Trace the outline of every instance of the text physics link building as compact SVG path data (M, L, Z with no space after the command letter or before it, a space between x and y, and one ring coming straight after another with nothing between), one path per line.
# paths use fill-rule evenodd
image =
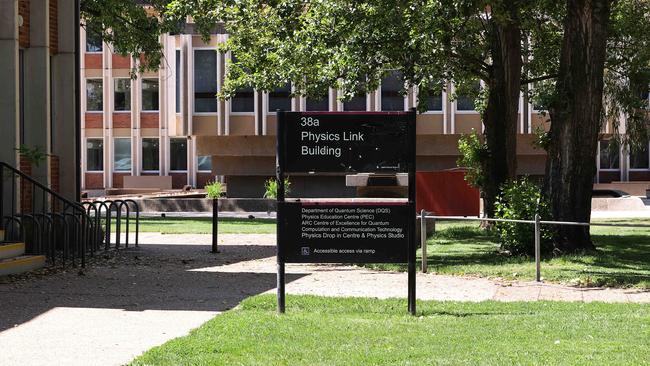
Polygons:
M417 93L413 90L405 98L399 94L400 85L396 78L386 78L379 89L367 95L360 95L347 102L340 102L336 90L330 90L327 99L313 100L302 97L290 98L290 84L266 94L252 89L242 89L232 100L222 101L215 98L223 82L228 54L216 52L214 47L228 36L223 32L213 35L209 43L203 42L198 34L163 35L161 41L164 47L165 60L158 71L138 75L137 79L130 79L130 72L139 60L114 54L110 46L81 29L82 57L82 188L88 191L123 187L124 176L150 176L171 177L173 188L181 188L187 184L201 189L206 182L217 176L226 180L229 197L262 197L264 181L275 174L275 154L276 110L309 111L386 111L407 110L416 104ZM445 91L427 100L428 111L417 116L417 170L434 171L455 168L458 155L457 142L459 137L474 130L481 131L483 125L471 99L460 96L453 102ZM648 149L630 153L622 149L609 151L607 138L613 131L610 123L604 129L596 164L599 169L594 183L649 181L650 177ZM519 174L544 175L545 151L532 147L533 133L539 127L548 129L547 118L522 96L520 103L517 149ZM324 177L300 176L291 178L293 191L305 196L354 195L354 189L345 187L345 176ZM449 85L448 92L453 94L453 85Z

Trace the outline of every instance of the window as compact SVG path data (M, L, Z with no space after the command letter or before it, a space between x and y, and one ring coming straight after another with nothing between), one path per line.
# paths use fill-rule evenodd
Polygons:
M198 171L210 171L211 173L211 156L198 156Z
M199 113L212 112L217 112L218 103L216 98L217 90L217 53L213 50L195 50L194 57L194 111Z
M115 171L131 171L131 138L115 138L114 141L114 163L113 163Z
M159 83L158 79L142 79L142 111L159 111Z
M175 56L176 60L175 61L176 68L175 81L175 102L176 106L175 107L176 113L181 113L181 76L182 72L181 59L181 54L180 50L175 50Z
M269 112L274 112L279 109L286 111L291 111L291 84L287 82L284 86L277 88L270 92L268 96L269 100L268 106Z
M254 112L254 91L252 87L238 89L235 95L231 100L231 112Z
M306 110L309 111L328 111L329 109L329 100L327 96L322 96L320 97L307 97L306 100Z
M183 138L174 138L170 140L170 171L187 171L187 139Z
M86 152L87 161L86 162L86 171L103 171L103 139L87 139Z
M643 169L645 170L650 169L649 158L648 145L646 144L645 146L638 148L631 148L629 157L630 161L630 169Z
M428 88L426 91L427 96L424 96L422 92L418 95L426 99L423 101L426 103L426 107L427 111L434 112L439 112L443 110L442 90L437 87L434 88Z
M608 140L600 141L600 170L618 170L620 161L619 156L619 151L618 144L614 141Z
M142 138L142 171L159 171L159 138Z
M86 79L86 111L103 111L103 84L102 79Z
M119 78L114 80L114 111L130 111L131 101L131 80L126 78Z
M472 95L458 95L456 101L457 111L475 111L475 97ZM472 88L477 95L480 90L480 83L476 82Z
M401 93L403 87L403 83L401 79L401 73L397 72L392 72L390 75L382 79L381 86L381 111L404 111L404 97Z
M100 53L103 49L102 38L100 32L94 31L87 27L86 38L86 52L91 53Z

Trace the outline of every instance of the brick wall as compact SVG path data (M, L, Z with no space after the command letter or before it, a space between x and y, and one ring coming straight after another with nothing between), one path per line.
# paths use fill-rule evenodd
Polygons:
M210 173L197 173L196 186L196 188L201 189L210 181L214 180L214 176Z
M646 170L647 171L630 171L629 174L629 181L650 181L650 171Z
M84 54L84 67L87 69L102 69L102 54L98 53L98 54L93 53L89 54L88 53Z
M141 118L140 125L141 123L141 128L159 128L159 113L157 112L142 112L140 118Z
M112 187L115 188L124 188L124 176L131 176L131 174L129 173L113 173L113 178Z
M602 183L609 183L613 181L619 181L621 180L619 171L600 171L599 174L599 182Z
M104 188L103 179L103 173L85 173L85 189L102 189Z
M51 155L50 158L50 174L51 188L55 193L60 193L60 161L59 156ZM59 211L59 201L55 199L51 202L54 205L52 211Z
M85 128L103 128L103 113L85 113L84 118L85 124Z
M113 128L130 128L131 126L131 113L113 113Z
M32 184L28 181L24 179L20 179L20 207L22 213L27 213L31 212L32 192ZM32 176L32 168L31 164L26 157L20 156L19 166L19 170L28 176Z
M115 69L129 69L131 68L130 59L129 57L117 55L118 54L112 54L112 68Z
M28 48L30 44L30 0L19 0L19 14L23 19L23 25L19 29L19 44L21 48Z
M50 51L52 55L58 53L58 0L49 0L49 35Z
M187 183L187 173L169 173L172 178L172 188L176 189L180 189L184 187Z

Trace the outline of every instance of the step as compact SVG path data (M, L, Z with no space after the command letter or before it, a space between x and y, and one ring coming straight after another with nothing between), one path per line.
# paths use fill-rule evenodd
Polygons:
M20 242L16 242L12 243L11 242L3 243L0 242L0 260L5 259L22 256L25 252L25 244Z
M41 268L45 265L46 258L42 255L29 255L25 256L21 256L7 259L0 260L0 276L14 274L18 274L30 271Z

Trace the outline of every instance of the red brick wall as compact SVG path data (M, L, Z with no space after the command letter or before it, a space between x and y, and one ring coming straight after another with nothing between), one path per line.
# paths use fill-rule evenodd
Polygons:
M621 180L619 171L600 171L599 176L599 182L602 183L609 183L613 181L619 181Z
M172 178L172 188L176 189L180 189L184 187L187 183L187 173L169 173Z
M29 11L30 5L30 0L19 0L19 14L23 19L23 25L19 29L19 44L21 48L25 48L29 47L30 43L30 9Z
M132 174L128 173L113 173L113 178L112 187L115 188L124 188L123 177L125 176L129 176Z
M129 57L121 56L116 54L112 54L112 68L115 69L121 69L119 68L125 69L129 69L131 68L130 59Z
M85 189L102 189L104 188L103 179L103 173L85 173Z
M103 113L99 112L101 113L85 113L84 118L85 124L85 128L103 128Z
M210 181L214 180L214 176L210 173L197 173L196 186L196 188L201 189Z
M141 128L159 128L159 113L157 112L150 112L152 113L143 112L140 117L141 119L140 124Z
M102 54L98 53L87 53L85 54L84 55L84 67L87 69L102 69Z
M58 0L49 0L49 34L50 40L49 39L51 55L58 53Z
M131 126L131 113L113 113L113 128L130 128Z
M645 170L647 171L629 171L629 181L650 181L650 170Z
M50 171L51 189L55 192L60 193L60 163L59 156L51 155L50 158ZM53 207L53 211L59 211L59 207L58 200L52 200Z
M32 184L25 179L20 179L20 207L22 213L26 213L31 212L32 192ZM29 176L33 175L32 174L32 168L31 164L26 157L21 155L20 158L19 165L20 171Z

